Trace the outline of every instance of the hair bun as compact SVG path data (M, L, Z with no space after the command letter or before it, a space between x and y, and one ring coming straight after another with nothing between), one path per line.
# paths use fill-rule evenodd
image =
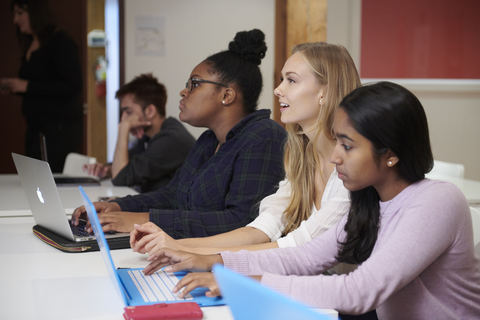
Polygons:
M229 43L229 51L233 53L238 54L241 58L245 60L253 63L260 66L261 61L265 56L267 48L265 41L265 35L260 29L254 29L249 31L244 31L238 32L235 36L234 40Z

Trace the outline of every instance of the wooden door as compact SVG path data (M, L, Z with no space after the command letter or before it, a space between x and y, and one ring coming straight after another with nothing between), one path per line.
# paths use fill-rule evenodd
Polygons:
M275 38L274 89L278 84L281 77L281 70L286 60L290 55L292 48L297 44L308 42L326 41L327 13L327 0L276 0L275 27ZM273 116L275 121L280 122L280 107L276 98L274 104Z

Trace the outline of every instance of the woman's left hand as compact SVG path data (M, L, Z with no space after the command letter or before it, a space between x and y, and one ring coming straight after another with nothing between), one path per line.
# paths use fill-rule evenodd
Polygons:
M189 273L181 279L173 289L173 293L179 292L178 297L183 298L189 293L193 290L198 287L205 287L210 290L206 292L206 296L211 297L219 296L221 294L215 279L213 273L209 272L196 272L192 273Z

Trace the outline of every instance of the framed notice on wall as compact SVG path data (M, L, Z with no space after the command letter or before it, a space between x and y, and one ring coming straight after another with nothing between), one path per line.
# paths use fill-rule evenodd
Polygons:
M394 0L390 1L380 0L362 0L360 71L362 78L421 78L454 79L480 79L480 0Z

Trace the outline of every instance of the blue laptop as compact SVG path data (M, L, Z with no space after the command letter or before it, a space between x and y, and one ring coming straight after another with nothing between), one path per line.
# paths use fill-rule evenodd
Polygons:
M205 288L198 288L194 290L184 299L179 298L171 291L176 284L186 273L184 272L168 273L162 270L156 272L148 277L144 275L141 268L137 268L117 269L114 264L110 253L110 249L99 221L96 210L94 206L80 185L79 189L96 239L111 279L119 295L123 301L125 306L134 306L161 303L168 303L192 301L198 303L201 307L221 305L225 304L222 298L206 297L205 292L209 289Z
M294 319L311 320L327 320L339 318L333 310L333 314L322 314L306 306L272 290L249 278L236 273L220 265L214 265L213 272L221 292L226 303L230 308L235 320L256 320L265 319L288 320Z

